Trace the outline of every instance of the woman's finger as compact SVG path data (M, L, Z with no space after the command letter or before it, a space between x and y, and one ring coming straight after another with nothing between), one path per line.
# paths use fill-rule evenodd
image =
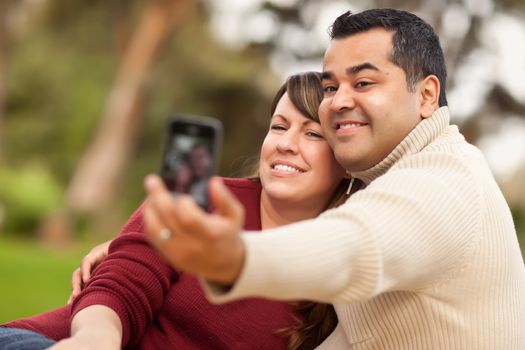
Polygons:
M80 266L80 271L82 278L83 283L86 284L91 277L92 272L108 255L109 246L112 241L107 241L100 244L91 249L91 250L82 260Z
M80 268L78 268L73 272L71 281L72 287L72 291L68 301L68 305L74 298L76 298L81 291L82 287L82 283L81 276Z
M91 276L91 272L94 267L94 263L92 259L88 255L82 259L79 270L81 275L82 281L84 284L87 283Z

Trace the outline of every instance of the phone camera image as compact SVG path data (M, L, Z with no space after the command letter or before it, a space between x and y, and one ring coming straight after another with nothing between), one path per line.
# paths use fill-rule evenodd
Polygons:
M208 207L208 180L214 173L222 127L219 121L211 118L194 117L184 119L176 118L171 120L163 160L161 174L166 185L174 195L181 194L189 194L203 209Z

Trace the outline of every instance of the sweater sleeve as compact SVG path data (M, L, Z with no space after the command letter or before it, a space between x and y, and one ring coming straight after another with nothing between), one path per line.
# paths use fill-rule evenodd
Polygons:
M463 268L479 237L480 195L474 178L460 159L443 155L434 155L429 159L418 159L422 156L413 156L411 162L401 162L386 174L378 178L365 189L352 196L344 205L326 212L318 218L270 230L258 236L245 231L242 237L246 246L246 261L240 276L231 289L227 290L205 281L204 286L210 299L216 302L223 302L248 296L259 296L281 299L308 299L326 302L340 302L347 303L365 300L386 291L395 290L415 290L446 281ZM422 163L431 165L425 167L417 166Z
M62 307L36 315L26 318L18 319L5 324L0 325L4 327L26 329L41 334L57 341L70 336L70 321L69 323L71 305L67 305Z
M91 305L106 305L117 313L122 323L123 331L122 347L137 343L142 337L148 325L152 322L155 312L161 308L172 282L178 280L178 274L172 269L165 262L147 242L142 230L143 226L140 208L124 227L119 237L111 243L108 256L95 270L86 287L73 303L71 318L79 311Z

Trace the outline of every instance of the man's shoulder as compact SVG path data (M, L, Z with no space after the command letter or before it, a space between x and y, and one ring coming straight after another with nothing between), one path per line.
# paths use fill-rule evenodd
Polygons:
M427 184L439 191L449 192L451 190L461 192L466 196L479 199L482 193L482 189L494 185L495 179L481 151L475 146L467 142L456 126L449 126L443 133L421 150L405 156L398 160L383 177L382 181L394 181L398 184L403 183L411 187L417 187L416 184Z
M445 129L443 133L419 151L401 159L398 164L409 163L413 163L421 166L438 167L443 166L447 167L453 164L467 166L480 162L484 163L484 158L482 152L475 146L467 142L465 138L459 131L456 125L450 125Z

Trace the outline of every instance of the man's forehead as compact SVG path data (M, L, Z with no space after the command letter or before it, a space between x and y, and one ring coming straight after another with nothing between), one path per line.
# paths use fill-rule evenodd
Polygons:
M342 38L336 38L331 40L323 58L323 71L329 69L331 64L343 64L349 68L366 64L371 64L377 67L380 61L386 61L391 62L392 48L393 50L392 37L393 33L382 29L375 29Z

